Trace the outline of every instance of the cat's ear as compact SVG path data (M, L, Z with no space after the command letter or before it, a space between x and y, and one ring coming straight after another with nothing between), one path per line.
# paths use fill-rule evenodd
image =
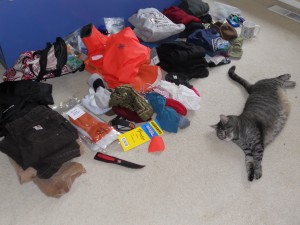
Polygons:
M228 117L222 114L220 116L220 120L223 125L226 124L227 124L227 123L229 119Z
M213 125L211 125L212 128L217 129L217 124Z

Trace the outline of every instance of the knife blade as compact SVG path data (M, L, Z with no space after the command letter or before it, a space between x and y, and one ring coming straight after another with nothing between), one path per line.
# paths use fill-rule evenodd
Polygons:
M124 160L116 157L105 154L99 152L98 151L94 157L95 160L101 161L103 162L116 164L122 166L133 169L139 169L145 167L145 165L141 165Z

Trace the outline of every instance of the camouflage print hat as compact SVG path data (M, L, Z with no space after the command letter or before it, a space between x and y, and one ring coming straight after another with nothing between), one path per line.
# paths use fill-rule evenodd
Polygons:
M137 115L144 121L146 121L153 116L153 110L151 106L146 99L142 96L135 90L129 85L122 85L118 87L111 93L111 97L109 102L109 106L111 107L118 106L126 108L137 113Z
M243 52L242 48L243 42L243 38L239 37L235 39L230 42L231 45L230 46L228 51L229 57L236 58L238 59L242 57Z

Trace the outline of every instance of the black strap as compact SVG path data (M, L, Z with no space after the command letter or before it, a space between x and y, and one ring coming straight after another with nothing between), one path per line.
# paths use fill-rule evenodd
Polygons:
M59 72L59 76L61 75L61 71L64 66L67 62L67 47L64 40L62 38L58 37L56 38L56 42L54 43L55 55L57 59L57 63L56 67Z
M135 124L119 116L117 116L109 122L109 125L113 126L117 131L121 132L125 132L131 130L135 128Z
M45 49L39 52L40 54L39 65L40 63L40 71L37 77L36 81L38 81L42 80L44 75L50 73L54 73L55 77L57 77L61 76L63 66L67 63L67 48L65 43L63 39L57 36L56 41L53 45L54 47L54 52L57 59L57 63L56 68L55 70L48 71L46 70L48 57L48 54L52 46L52 44L51 43L47 43L47 45Z
M45 49L41 51L39 51L40 55L39 63L40 67L40 71L37 77L37 81L40 81L42 79L43 75L47 74L46 73L47 59L48 53L50 50L52 46L52 44L51 43L47 43L47 45Z

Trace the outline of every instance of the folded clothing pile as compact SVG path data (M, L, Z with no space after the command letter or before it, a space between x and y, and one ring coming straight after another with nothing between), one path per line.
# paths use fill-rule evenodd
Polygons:
M58 197L67 192L68 192L75 178L82 174L85 170L81 164L69 162L72 158L80 156L80 147L77 142L78 134L75 128L61 115L57 112L49 108L48 105L54 104L52 94L52 85L44 83L40 83L29 80L23 80L19 81L7 81L0 84L0 136L4 137L0 142L0 150L10 157L22 183L33 179L44 193L49 196Z
M37 170L37 176L40 178L50 178L54 173L58 171L62 164L76 157L80 156L79 146L76 141L78 138L77 130L61 115L55 111L45 106L41 105L36 107L23 116L5 125L8 133L0 143L0 148L2 152L6 154L24 169L31 167Z

